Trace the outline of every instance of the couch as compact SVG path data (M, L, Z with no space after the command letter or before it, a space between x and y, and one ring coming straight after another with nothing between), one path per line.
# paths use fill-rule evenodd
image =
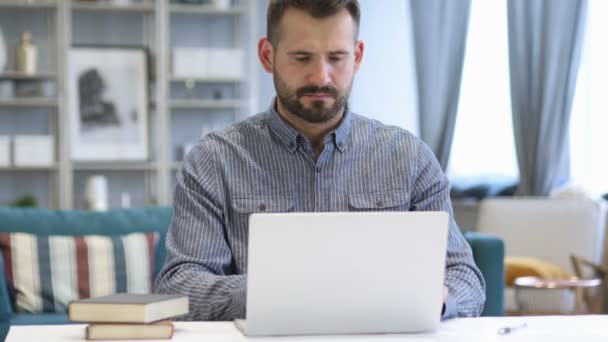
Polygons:
M23 232L50 235L120 235L135 232L148 232L155 231L159 232L160 238L155 254L154 277L159 271L163 264L165 257L164 238L172 216L172 209L165 207L148 207L150 208L127 209L112 210L104 212L62 211L42 209L30 209L0 208L0 232ZM18 314L14 312L11 298L5 278L4 261L0 255L0 315L0 319L8 320L11 325L42 324L68 324L67 315L62 313L28 314Z
M93 234L108 235L123 234L134 232L156 231L160 233L160 240L156 251L154 277L160 271L165 257L164 238L172 216L172 208L160 207L151 207L147 208L112 210L105 212L63 211L40 209L24 209L0 208L0 232L24 232L51 235L84 235ZM503 251L502 241L494 237L473 232L466 232L465 237L472 247L475 259L486 279L487 285L487 300L484 315L502 315ZM0 322L5 321L12 325L43 324L68 324L67 315L63 313L29 314L19 314L14 312L10 294L5 277L3 260L0 255Z
M574 254L598 264L602 264L604 253L606 223L605 204L601 201L597 201L585 199L575 199L528 197L514 197L512 198L492 198L481 200L476 228L479 232L502 238L506 246L505 255L516 257L533 257L550 263L571 274L575 274L569 255ZM508 287L505 292L504 305L508 312L515 312L519 309L516 302L514 289ZM559 303L554 300L554 307L560 307Z

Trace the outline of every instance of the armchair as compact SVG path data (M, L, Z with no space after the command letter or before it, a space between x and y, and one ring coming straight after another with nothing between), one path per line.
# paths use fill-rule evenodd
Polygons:
M515 197L513 198L498 198L486 199L481 202L477 224L477 231L497 236L505 240L505 256L513 256L534 257L552 263L571 274L575 273L570 260L570 255L575 254L595 263L601 263L603 254L605 223L605 213L603 203L589 200L577 199L557 199L526 197ZM508 288L505 291L505 311L518 312L514 289Z

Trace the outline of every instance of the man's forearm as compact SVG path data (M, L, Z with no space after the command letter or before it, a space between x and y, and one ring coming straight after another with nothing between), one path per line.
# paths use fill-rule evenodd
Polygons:
M462 317L475 317L481 314L485 300L485 287L478 273L473 269L464 264L461 264L446 268L445 284L449 291L448 296L450 306L446 304L446 311L443 318Z
M246 275L219 276L206 272L195 266L181 265L169 268L156 280L156 293L177 294L188 295L190 304L190 313L183 319L190 320L232 320L245 317L246 297Z

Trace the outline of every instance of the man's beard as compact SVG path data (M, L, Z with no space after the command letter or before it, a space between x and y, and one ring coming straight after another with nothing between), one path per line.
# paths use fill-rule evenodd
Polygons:
M322 123L327 122L339 115L344 108L349 97L352 87L352 81L345 93L341 94L336 88L329 86L320 87L314 86L305 86L297 89L295 92L287 86L287 85L275 71L273 76L278 99L289 112L310 123ZM327 108L325 106L325 102L321 100L316 101L312 101L312 108L306 108L300 100L301 97L310 94L326 94L331 96L334 100L334 104Z

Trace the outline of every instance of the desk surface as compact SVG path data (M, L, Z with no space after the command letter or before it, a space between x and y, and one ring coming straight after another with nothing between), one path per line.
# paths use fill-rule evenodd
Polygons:
M252 340L258 342L266 341L289 342L295 341L300 342L312 341L317 342L329 341L333 342L348 341L397 341L401 342L414 341L541 341L561 342L582 341L588 342L601 341L608 341L608 315L601 316L561 316L529 317L490 317L467 319L454 319L443 322L437 333L429 334L383 335L349 335L290 337L258 338L247 339L235 328L233 322L176 322L173 340L178 342L187 341L207 342L218 341L243 341ZM49 325L45 326L12 326L6 340L10 342L33 341L53 342L60 341L80 341L84 340L85 325ZM525 322L527 326L516 330L506 336L497 334L498 329L505 326L516 326Z

